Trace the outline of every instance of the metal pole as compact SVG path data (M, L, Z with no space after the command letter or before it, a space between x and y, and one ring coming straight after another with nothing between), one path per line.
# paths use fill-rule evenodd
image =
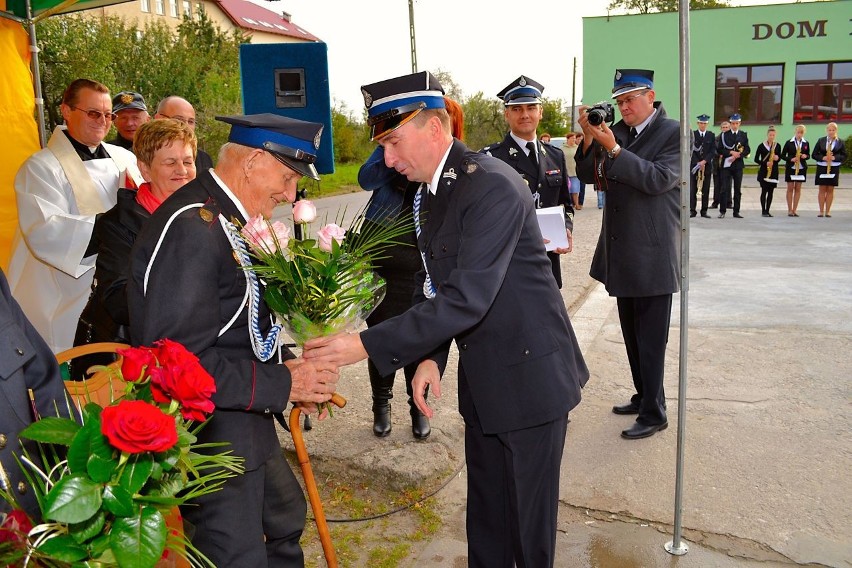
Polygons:
M690 169L690 160L692 141L689 104L689 63L690 59L689 46L689 0L679 0L680 85L681 165L681 262L680 335L677 446L673 540L665 544L665 550L673 555L685 555L689 550L687 544L682 541L682 502L686 412L687 365L688 343L688 302L689 280L689 231Z
M577 60L575 56L573 59L572 90L571 107L571 125L570 130L574 132L576 121L575 113L576 105L576 82L577 64Z
M416 43L415 36L414 11L413 0L408 0L409 12L410 37L411 51L411 58L412 74L417 72Z
M44 102L40 80L39 60L38 55L39 51L37 46L35 22L32 15L32 7L31 0L26 0L27 23L30 42L31 62L35 103L38 119L38 130L40 147L45 148L47 139L45 125Z

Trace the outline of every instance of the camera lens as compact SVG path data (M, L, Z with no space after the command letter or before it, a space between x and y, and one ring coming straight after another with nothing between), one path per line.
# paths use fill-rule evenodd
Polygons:
M605 118L604 112L599 109L592 109L588 111L588 122L592 125L597 126L603 123Z

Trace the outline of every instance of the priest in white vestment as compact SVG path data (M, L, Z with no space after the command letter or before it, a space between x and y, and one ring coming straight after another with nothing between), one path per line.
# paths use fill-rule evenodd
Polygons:
M8 275L11 291L29 319L55 353L72 347L77 322L90 293L94 272L97 244L91 242L96 216L115 206L118 186L136 187L142 182L134 155L126 149L103 143L112 122L112 103L107 86L87 79L76 79L64 92L61 110L65 125L55 128L46 148L34 154L22 165L15 178L15 187L19 222L14 241Z

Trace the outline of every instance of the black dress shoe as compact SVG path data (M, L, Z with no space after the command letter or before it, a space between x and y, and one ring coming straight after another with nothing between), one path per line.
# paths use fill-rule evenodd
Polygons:
M691 212L690 214L690 218L693 218L697 216L697 213L695 212Z
M701 215L702 218L712 218L706 212L702 212Z
M619 415L634 415L639 413L639 406L633 402L623 405L617 405L612 407L612 412Z
M637 422L628 429L622 431L621 436L626 439L639 439L649 437L659 431L665 430L668 426L667 422L655 425L645 425Z
M428 438L431 432L431 429L429 421L427 417L418 411L416 413L412 412L411 416L412 420L412 431L414 438L422 440Z
M389 402L388 403L375 405L373 407L374 420L373 423L373 432L376 437L386 437L392 432L391 406Z
M725 213L720 213L718 216L718 218L723 219L721 218L725 218Z
M743 218L743 216L738 213L734 213L733 216L735 218Z

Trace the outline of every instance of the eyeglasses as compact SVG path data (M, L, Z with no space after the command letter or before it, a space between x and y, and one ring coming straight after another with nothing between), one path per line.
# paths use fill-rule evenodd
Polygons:
M164 118L177 120L191 126L195 126L196 122L195 118L186 118L178 115L174 116L170 116L160 113L158 114Z
M618 107L621 107L629 104L636 99L640 97L645 95L649 90L645 90L641 92L624 98L624 99L614 101Z
M95 110L85 110L74 106L69 107L73 110L78 110L85 113L91 120L99 120L103 119L110 123L113 120L115 115L112 113L108 113Z

